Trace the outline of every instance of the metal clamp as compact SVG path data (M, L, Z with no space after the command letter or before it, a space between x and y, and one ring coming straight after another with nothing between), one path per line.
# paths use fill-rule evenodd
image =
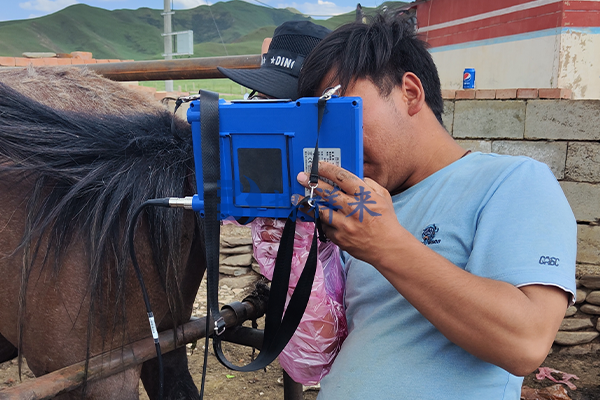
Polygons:
M221 311L228 309L234 312L236 319L236 325L240 325L241 323L247 319L247 314L248 312L246 307L242 302L236 301L229 304L224 305L221 309Z

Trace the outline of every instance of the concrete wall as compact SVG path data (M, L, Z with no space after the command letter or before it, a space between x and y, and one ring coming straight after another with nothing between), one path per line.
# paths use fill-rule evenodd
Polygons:
M526 100L512 99L508 100L445 100L444 125L464 148L476 151L528 156L547 164L559 181L575 215L578 225L578 242L576 275L578 284L577 304L568 310L556 340L556 344L569 347L564 349L572 354L594 353L600 346L600 322L598 318L600 314L600 100Z

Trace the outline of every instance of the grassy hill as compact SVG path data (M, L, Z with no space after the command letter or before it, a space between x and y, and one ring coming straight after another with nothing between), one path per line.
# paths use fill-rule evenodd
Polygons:
M163 50L163 18L160 10L145 8L134 10L118 10L110 11L82 4L76 4L53 14L33 19L0 22L0 56L21 56L23 52L42 52L69 53L73 51L90 51L96 59L131 59L138 60L161 59ZM223 1L210 6L201 6L187 10L176 10L172 20L172 31L194 30L194 57L251 54L257 53L264 37L271 36L275 27L288 20L312 20L294 9L275 9L252 4L241 0ZM312 21L332 29L346 22L354 20L354 12L323 20ZM374 11L365 7L367 13ZM399 2L385 4L404 4Z

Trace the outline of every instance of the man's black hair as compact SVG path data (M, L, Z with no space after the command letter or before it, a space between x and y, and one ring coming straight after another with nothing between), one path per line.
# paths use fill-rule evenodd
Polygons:
M330 84L334 82L342 85L342 94L357 79L365 78L371 80L379 89L381 95L385 97L389 95L394 87L401 85L403 75L407 72L412 72L420 79L424 88L426 102L440 123L442 123L443 103L438 72L431 56L427 50L427 44L418 38L413 23L399 14L389 11L385 14L378 14L368 23L355 22L344 25L327 36L311 53L304 64L299 79L298 93L300 97L317 96L322 94L316 92L324 79L331 70L333 74Z

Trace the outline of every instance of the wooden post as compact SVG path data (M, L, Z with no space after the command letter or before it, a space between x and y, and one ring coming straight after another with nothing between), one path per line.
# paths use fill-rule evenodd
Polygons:
M217 69L217 65L225 68L254 69L260 68L260 55L243 55L239 56L209 57L169 60L137 61L114 63L108 63L77 65L73 67L87 68L96 72L111 80L120 81L137 81L195 79L225 78Z
M240 69L256 69L260 68L261 55L243 55L239 56L210 57L168 60L131 61L114 63L86 64L75 64L70 67L91 69L109 79L116 81L138 81L198 79L226 78L217 70L217 66ZM28 67L4 67L1 69L22 68ZM64 64L58 68L65 68Z

